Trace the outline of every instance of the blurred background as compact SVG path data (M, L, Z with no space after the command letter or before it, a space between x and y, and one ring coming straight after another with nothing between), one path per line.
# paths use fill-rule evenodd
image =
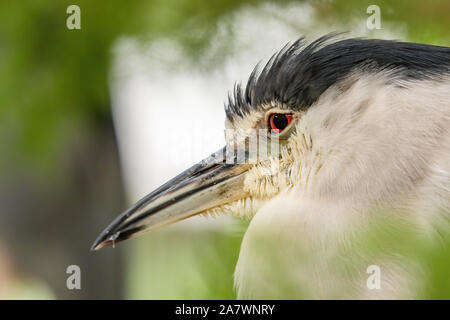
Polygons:
M234 299L233 272L246 222L224 217L215 219L195 218L98 252L91 252L89 248L95 238L115 216L141 197L180 171L223 145L223 102L235 82L244 81L256 64L267 59L285 44L302 36L312 40L331 31L347 31L348 35L412 41L450 46L450 4L449 0L371 1L358 0L288 1L191 0L65 1L36 0L18 1L0 1L0 258L0 299L102 299L121 298L144 299ZM444 297L450 287L447 261L434 251L435 272L430 276L435 284L426 297ZM79 265L81 272L81 290L69 290L66 285L68 265ZM66 28L67 6L77 4L81 11L81 29ZM378 5L381 13L381 29L368 30L369 5Z

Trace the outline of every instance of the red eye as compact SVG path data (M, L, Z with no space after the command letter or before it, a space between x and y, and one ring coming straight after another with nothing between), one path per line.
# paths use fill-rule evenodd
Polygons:
M292 119L292 115L290 114L271 114L269 117L269 124L272 131L272 133L276 133L276 134L280 133L288 126Z

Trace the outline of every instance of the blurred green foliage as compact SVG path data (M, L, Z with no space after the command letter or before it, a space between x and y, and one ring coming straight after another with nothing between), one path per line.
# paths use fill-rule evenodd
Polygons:
M428 232L421 223L416 221L410 216L402 216L402 212L384 211L379 210L366 215L362 224L354 221L347 230L342 226L336 235L328 229L325 237L313 237L304 229L300 228L298 237L293 242L291 233L283 233L278 229L272 229L271 225L259 224L259 229L252 229L252 233L246 237L246 259L264 263L252 264L252 268L245 273L246 278L253 277L253 285L257 285L256 290L248 291L252 299L347 299L376 297L379 292L366 289L366 282L370 275L367 268L374 265L380 267L380 288L384 291L382 297L389 299L403 298L416 299L450 299L450 221L444 219L433 226L433 232Z
M85 0L73 1L28 0L24 1L1 1L0 9L0 134L3 151L8 157L0 157L0 165L18 161L40 170L54 171L61 159L57 157L63 150L68 137L82 134L110 122L110 110L108 86L108 69L110 65L112 43L123 35L133 35L146 38L159 37L169 37L177 40L185 46L188 58L197 56L216 30L218 19L231 13L243 5L254 6L263 1L219 0L214 1L200 0L130 0L125 2L116 0L106 2ZM421 1L392 1L352 0L348 1L308 1L317 8L319 25L322 21L344 21L350 17L364 13L369 4L378 4L382 9L382 20L406 25L410 39L421 42L446 45L450 44L449 23L450 2L445 0ZM67 16L66 9L69 4L78 4L81 8L82 30L68 30L65 26ZM294 1L276 1L280 4Z
M393 23L406 28L407 34L410 41L439 45L450 46L450 21L449 17L450 9L450 2L446 0L433 0L429 1L411 0L406 1L372 0L338 0L329 2L325 1L316 1L319 14L318 20L325 19L329 19L341 22L346 22L352 17L358 16L363 12L371 5L378 5L381 9L382 26L387 23ZM376 37L376 31L372 34Z
M157 230L141 238L135 240L135 244L129 246L128 257L130 261L134 261L128 269L127 278L126 296L132 299L235 299L236 295L233 289L233 274L238 255L243 233L230 233L192 229L187 228L169 227L168 230Z

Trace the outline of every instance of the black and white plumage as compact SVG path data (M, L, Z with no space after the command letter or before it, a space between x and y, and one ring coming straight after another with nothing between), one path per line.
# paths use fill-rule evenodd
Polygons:
M275 134L282 142L279 154L266 156L253 163L229 163L219 152L187 170L148 195L120 216L102 233L94 244L95 249L126 239L143 231L180 220L199 213L208 214L230 213L239 217L253 217L244 237L235 275L238 298L299 298L420 298L422 266L409 258L395 243L386 243L388 233L374 241L378 250L365 250L358 245L362 235L381 221L400 229L404 227L424 241L439 238L438 227L447 229L450 216L450 48L382 40L348 39L335 42L329 35L308 45L301 40L287 46L274 56L260 72L257 67L251 75L245 89L237 85L226 107L226 126L233 134L227 136L227 145L248 152L248 130L268 130L273 138L273 116L284 117L283 128ZM366 268L370 265L378 265L382 271L381 290L369 290L366 285Z

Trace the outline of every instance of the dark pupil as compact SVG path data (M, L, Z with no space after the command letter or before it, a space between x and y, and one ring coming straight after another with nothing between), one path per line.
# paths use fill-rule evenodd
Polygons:
M280 130L282 130L287 127L288 124L288 120L286 116L287 115L277 114L273 116L273 123L276 128Z

